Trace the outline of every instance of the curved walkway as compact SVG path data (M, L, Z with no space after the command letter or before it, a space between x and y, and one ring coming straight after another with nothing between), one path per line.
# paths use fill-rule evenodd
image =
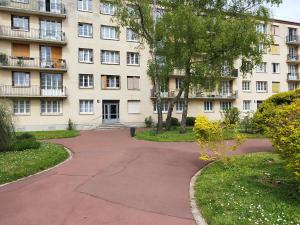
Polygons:
M158 143L134 140L130 138L128 130L115 130L111 131L88 131L82 132L80 137L69 139L57 140L56 142L64 145L72 150L74 154L72 160L55 169L6 186L0 189L0 225L6 225L147 225L195 225L191 214L189 198L189 183L192 176L207 163L198 160L198 146L194 143ZM272 150L271 145L268 140L249 140L240 147L237 153Z

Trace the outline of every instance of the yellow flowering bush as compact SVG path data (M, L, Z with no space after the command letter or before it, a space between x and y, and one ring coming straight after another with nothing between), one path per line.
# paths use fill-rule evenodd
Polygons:
M200 115L196 117L195 125L193 129L194 135L195 133L196 140L200 148L200 160L212 160L221 159L224 161L228 161L227 152L236 150L238 146L243 142L244 136L236 134L235 142L230 144L224 140L222 129L221 122L217 121L210 121L205 115Z

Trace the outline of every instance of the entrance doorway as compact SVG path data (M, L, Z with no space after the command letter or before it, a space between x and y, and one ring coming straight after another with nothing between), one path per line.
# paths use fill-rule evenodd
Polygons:
M119 121L119 100L104 100L102 105L103 109L103 123L106 124L111 124L118 123Z

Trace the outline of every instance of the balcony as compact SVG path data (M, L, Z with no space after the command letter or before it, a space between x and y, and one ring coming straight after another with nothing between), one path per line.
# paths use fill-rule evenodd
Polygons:
M286 37L286 44L293 45L300 45L300 36L296 35L291 35L290 37L290 35Z
M66 18L66 10L64 4L50 3L50 5L46 5L46 3L42 1L40 1L24 0L19 2L10 0L0 0L0 11L13 12L39 15L51 17Z
M234 79L238 78L238 69L233 69L235 70L227 70L222 73L224 74L221 74L221 77L224 79Z
M51 71L56 72L66 72L67 70L66 61L63 59L49 59L51 60L46 59L27 57L15 57L3 55L0 54L0 68L7 69L21 70L24 71L24 70L29 71L34 70L36 71L47 72Z
M287 81L292 82L300 82L300 74L298 73L288 73L287 76Z
M12 40L17 41L28 42L45 43L55 45L66 45L65 34L64 32L59 32L50 30L38 29L34 29L32 28L28 31L13 29L9 26L2 26L1 24L0 29L0 39L5 40Z
M224 93L226 92L208 92L196 91L190 93L189 96L190 99L197 99L210 100L208 99L215 100L233 100L237 99L238 95L238 91L230 92ZM178 91L179 90L171 90L168 92L161 92L161 97L166 99L170 98L174 98L177 95ZM156 98L154 91L155 90L151 90L151 98ZM184 95L180 96L183 97L183 96Z
M300 63L300 59L299 55L294 55L288 54L287 57L287 62L292 64L296 64Z
M3 98L53 98L65 98L67 97L66 92L66 87L57 88L53 89L48 89L42 88L39 86L21 87L17 87L9 85L0 85L0 97Z

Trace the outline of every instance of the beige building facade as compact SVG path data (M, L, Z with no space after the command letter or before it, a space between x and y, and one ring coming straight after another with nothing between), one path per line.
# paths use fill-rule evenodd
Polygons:
M145 117L151 116L156 119L154 99L151 91L152 85L147 75L147 64L150 56L148 47L140 44L132 31L124 27L119 28L116 23L112 20L115 8L112 4L100 1L86 0L44 0L40 1L24 0L0 0L0 102L6 104L12 109L17 129L22 130L41 130L66 129L69 119L80 129L91 129L109 124L118 124L143 126ZM199 91L191 94L189 106L189 116L204 114L213 119L221 119L221 113L225 108L236 106L244 113L254 112L262 101L276 93L298 88L300 83L298 63L300 63L298 48L300 41L298 35L300 24L286 21L273 20L269 26L259 25L258 29L262 32L273 35L275 41L270 50L266 50L261 46L264 56L264 63L258 66L253 73L244 77L237 73L229 74L225 76L218 91L209 93ZM182 74L173 74L169 80L169 85L166 91L161 94L166 101L176 93L180 85ZM179 101L174 110L174 117L181 117L183 102ZM164 108L166 113L167 104Z

